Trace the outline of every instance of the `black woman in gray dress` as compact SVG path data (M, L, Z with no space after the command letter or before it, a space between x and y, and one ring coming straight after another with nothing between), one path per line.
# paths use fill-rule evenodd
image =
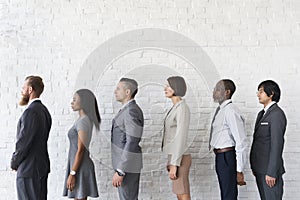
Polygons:
M88 196L91 197L99 197L98 192L95 174L95 168L93 162L90 157L89 151L89 147L91 139L93 127L93 124L98 131L101 120L96 99L94 94L90 90L86 89L79 89L74 95L71 104L73 111L78 111L79 117L69 131L68 136L70 143L68 158L68 160L63 196L67 196L76 200L86 200Z

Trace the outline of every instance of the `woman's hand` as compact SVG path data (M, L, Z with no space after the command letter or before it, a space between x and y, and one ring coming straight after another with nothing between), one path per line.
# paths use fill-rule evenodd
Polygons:
M172 180L176 180L177 178L177 174L176 176L177 172L177 166L171 165L169 165L168 168L169 174L169 178Z
M70 174L68 177L67 182L67 183L66 187L71 191L73 191L74 187L75 189L75 184L76 180L75 176Z

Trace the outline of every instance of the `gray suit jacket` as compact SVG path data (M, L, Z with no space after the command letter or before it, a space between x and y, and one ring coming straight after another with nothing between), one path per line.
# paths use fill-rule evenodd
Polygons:
M250 154L250 160L251 168L254 173L266 174L272 177L276 177L285 173L282 155L283 151L284 143L284 136L286 128L287 122L286 117L284 113L280 107L276 103L270 107L261 119L262 111L259 112L257 118L253 137L253 141Z
M47 143L51 127L52 121L51 117L46 107L42 104L40 100L37 100L32 102L22 115L18 123L17 130L17 140L15 150L11 159L11 168L17 171L17 177L40 177L47 176L50 171L50 162L47 147Z
M188 146L187 142L190 122L190 110L184 99L183 99L172 107L165 118L164 124L163 135L162 148L163 152L169 155L169 164L171 165L180 166L182 158L182 155L188 154L187 149L188 151Z
M115 170L118 169L124 172L135 173L140 173L142 166L142 151L139 145L142 136L144 123L143 113L139 106L136 103L134 99L133 101L129 102L125 107L120 110L113 120L112 124L111 141L112 165Z

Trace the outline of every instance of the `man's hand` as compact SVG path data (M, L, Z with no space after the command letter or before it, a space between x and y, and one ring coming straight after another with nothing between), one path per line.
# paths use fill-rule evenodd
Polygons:
M246 182L244 180L244 176L243 172L237 172L237 184L240 186L246 185Z
M118 187L121 186L122 182L124 178L124 176L119 176L117 172L116 171L112 179L112 184L114 187Z
M267 185L271 188L275 185L276 181L276 178L266 175L266 177L265 177Z
M176 180L177 178L177 174L176 176L177 172L177 166L171 165L170 164L167 168L169 172L169 178L172 180Z
M68 177L67 182L67 183L66 187L71 191L73 191L74 187L75 189L75 184L76 180L75 176L70 174Z

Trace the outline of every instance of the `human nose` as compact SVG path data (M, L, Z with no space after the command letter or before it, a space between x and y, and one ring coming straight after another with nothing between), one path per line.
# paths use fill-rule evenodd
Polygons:
M256 92L257 96L258 96L264 92L262 91L258 91Z

